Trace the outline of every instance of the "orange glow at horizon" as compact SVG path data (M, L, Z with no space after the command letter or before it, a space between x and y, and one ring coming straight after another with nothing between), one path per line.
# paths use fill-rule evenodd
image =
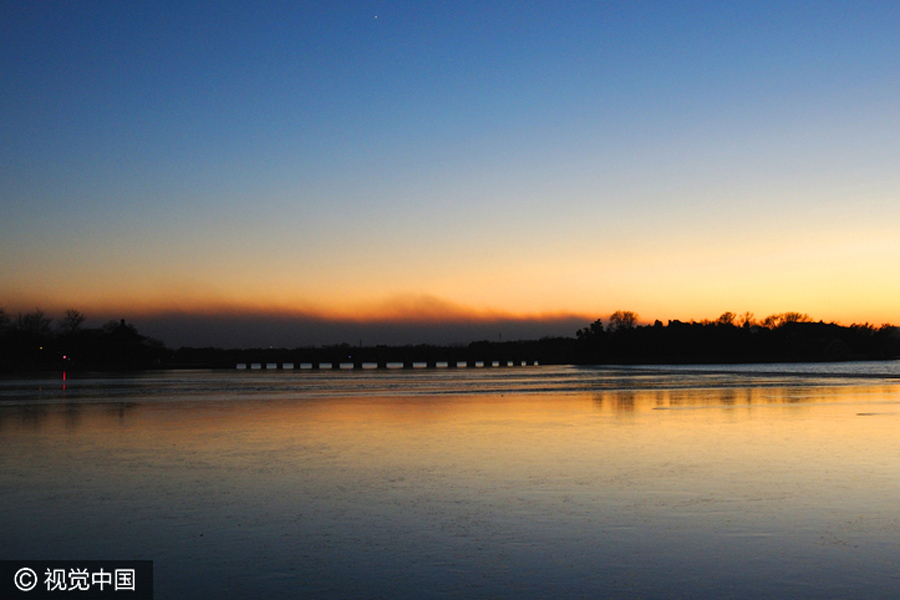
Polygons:
M814 320L842 323L900 323L900 277L891 257L900 255L900 242L884 234L865 236L858 232L815 243L805 238L787 242L772 239L761 251L744 242L726 246L716 239L670 245L646 237L634 240L629 252L598 247L596 253L584 251L569 258L551 253L483 262L456 261L423 265L390 264L382 268L376 256L347 267L333 263L294 267L276 260L261 269L235 268L220 260L206 268L201 263L165 270L177 257L163 257L143 271L133 269L112 275L102 265L66 274L63 263L40 278L16 274L0 303L9 315L38 308L54 316L72 307L89 316L106 315L126 317L179 315L302 318L326 322L424 323L459 322L483 323L500 320L546 321L573 318L589 323L622 309L638 312L641 322L714 319L728 310L737 314L751 312L758 318L789 311L809 314Z
M325 323L396 324L449 324L454 323L485 324L502 321L528 322L580 321L587 325L598 319L607 323L610 314L618 309L637 312L639 324L652 324L656 319L664 323L674 320L686 322L715 319L727 311L740 316L749 312L758 322L769 315L791 312L805 313L815 321L834 322L843 325L869 323L873 325L900 324L900 311L886 310L850 299L844 305L829 306L773 299L750 306L725 302L713 296L705 302L686 302L680 309L677 302L653 301L645 302L637 301L601 306L594 310L570 311L510 311L474 308L428 296L407 295L377 302L350 304L326 308L309 305L299 308L285 304L267 304L248 302L204 302L199 299L184 303L164 302L109 301L98 304L34 302L20 306L13 305L4 307L8 316L39 309L53 317L61 316L67 309L74 308L87 316L95 327L99 324L93 319L101 314L106 318L124 318L129 321L142 318L193 317L264 318L310 320Z

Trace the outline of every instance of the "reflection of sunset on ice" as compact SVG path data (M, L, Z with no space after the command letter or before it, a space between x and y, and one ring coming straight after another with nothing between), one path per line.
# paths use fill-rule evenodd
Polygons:
M45 556L49 547L58 557L122 557L153 561L155 593L166 598L342 598L503 597L513 589L517 598L687 597L718 600L738 588L760 598L833 597L848 589L867 598L888 599L895 593L897 468L898 364L889 362L804 365L734 365L649 368L556 367L362 372L168 371L110 378L91 374L69 378L65 393L59 380L0 380L0 490L0 520L5 524L0 560Z

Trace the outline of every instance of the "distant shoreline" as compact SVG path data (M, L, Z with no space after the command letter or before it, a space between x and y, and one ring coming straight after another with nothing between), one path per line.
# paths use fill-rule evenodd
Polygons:
M41 327L7 327L0 332L0 372L69 371L122 371L156 369L227 368L278 365L349 366L387 368L389 363L424 368L442 363L452 369L458 363L505 366L526 364L581 365L684 365L866 361L900 359L900 329L894 326L848 325L810 321L806 316L786 312L779 321L769 317L762 325L748 321L736 325L733 318L699 322L670 321L666 326L658 321L651 325L636 325L635 314L618 312L605 327L599 320L577 332L575 337L551 337L534 340L502 341L474 341L464 346L452 345L354 346L347 343L327 346L286 348L167 348L162 342L143 336L124 320L112 322L99 329L52 330L47 319L34 319Z

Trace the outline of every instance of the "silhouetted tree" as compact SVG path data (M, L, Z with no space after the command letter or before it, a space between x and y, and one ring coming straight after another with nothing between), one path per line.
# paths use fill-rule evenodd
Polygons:
M795 312L787 312L781 314L781 323L808 323L813 321L808 314Z
M715 323L718 325L724 325L733 326L737 317L735 313L729 312L725 312L716 319Z
M601 338L604 332L602 319L598 319L587 327L580 329L576 332L576 338L585 341L589 341Z
M85 315L74 309L67 309L65 315L59 325L60 332L64 335L71 335L78 331L85 320Z
M33 311L25 314L19 313L16 320L16 329L24 333L38 337L45 337L49 336L51 329L52 319L46 317L43 311L38 308Z
M637 322L638 317L637 313L630 311L623 311L619 310L612 314L609 319L609 327L611 331L616 332L633 329Z
M789 323L808 323L813 320L806 313L792 312L786 312L767 316L760 324L764 327L771 329L777 328Z

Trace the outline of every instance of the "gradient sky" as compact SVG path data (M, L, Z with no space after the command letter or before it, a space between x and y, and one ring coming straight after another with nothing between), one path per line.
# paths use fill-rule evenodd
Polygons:
M233 343L268 343L246 323L314 323L316 330L293 330L281 345L357 341L353 324L407 332L397 336L366 329L367 343L434 342L440 325L485 323L492 339L498 323L542 322L562 334L618 309L637 311L645 320L714 318L725 311L767 314L796 310L826 321L900 323L900 4L894 2L257 2L1 1L0 6L0 304L9 312L76 308L94 319L122 316L171 344L227 343L228 324L243 323L247 331ZM217 338L186 334L188 318L214 319Z

